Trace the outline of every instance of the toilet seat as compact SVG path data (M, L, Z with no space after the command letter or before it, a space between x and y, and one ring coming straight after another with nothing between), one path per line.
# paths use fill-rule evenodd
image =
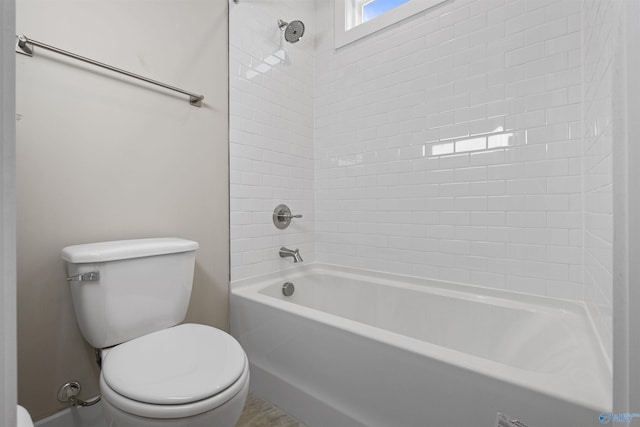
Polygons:
M238 395L248 386L249 378L249 369L248 362L245 355L245 368L241 376L233 385L223 392L204 400L187 404L179 405L158 405L140 402L125 397L112 390L104 381L104 377L100 375L100 388L103 399L115 407L125 412L138 416L157 419L170 419L191 417L200 414L213 410L224 405Z
M205 325L184 324L135 339L105 351L100 379L100 387L104 398L123 411L137 415L155 418L173 418L186 417L211 410L233 398L248 382L249 373L247 357L237 341L227 333Z

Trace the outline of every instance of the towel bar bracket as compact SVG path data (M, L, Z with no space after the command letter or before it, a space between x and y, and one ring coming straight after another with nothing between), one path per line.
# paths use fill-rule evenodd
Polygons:
M33 55L33 50L29 47L27 43L28 39L25 36L21 35L17 37L16 46L16 52L27 56L32 57Z

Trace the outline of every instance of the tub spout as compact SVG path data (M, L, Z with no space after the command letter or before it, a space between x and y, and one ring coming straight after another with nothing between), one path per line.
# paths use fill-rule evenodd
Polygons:
M299 249L292 250L285 247L281 247L279 253L280 257L284 258L287 257L292 257L294 263L303 262L303 260L299 252Z

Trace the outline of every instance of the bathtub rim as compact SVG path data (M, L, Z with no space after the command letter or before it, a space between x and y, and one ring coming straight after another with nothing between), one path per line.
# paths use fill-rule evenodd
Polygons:
M483 296L515 302L524 305L534 305L552 309L569 311L580 316L585 316L590 320L588 307L583 301L531 294L517 291L436 279L342 266L331 264L313 262L283 270L236 280L230 282L231 292L243 295L264 287L271 281L278 280L292 280L310 274L324 273L335 276L338 272L341 276L362 280L366 278L376 283L393 286L421 289L428 288L432 291L437 288L439 295L453 296L457 298L470 299L469 295ZM606 356L605 349L598 334L595 334L602 354ZM595 331L595 325L591 324L593 330ZM402 280L398 283L398 279Z
M322 323L330 327L344 330L387 345L391 345L412 353L432 358L440 362L469 372L478 373L512 384L531 389L543 394L596 411L611 410L612 404L611 382L612 374L602 343L584 302L567 300L512 291L390 273L359 269L328 264L311 263L306 265L258 276L238 280L231 283L230 298L237 296ZM305 306L275 298L259 292L266 287L273 286L275 281L290 281L310 274L325 274L361 280L365 279L380 284L405 288L407 283L413 288L423 289L458 298L468 295L493 298L515 303L520 306L533 305L555 311L562 310L585 319L589 341L594 343L599 353L597 357L606 363L601 364L599 374L606 377L607 385L598 402L575 396L566 389L560 381L550 386L548 381L552 379L553 374L532 372L414 338Z

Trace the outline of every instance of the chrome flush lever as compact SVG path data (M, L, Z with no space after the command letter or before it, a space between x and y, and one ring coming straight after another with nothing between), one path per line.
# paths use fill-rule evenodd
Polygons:
M88 282L99 281L100 279L100 273L97 271L92 271L94 272L83 273L71 276L66 279L66 280L70 282L74 281L83 282Z

